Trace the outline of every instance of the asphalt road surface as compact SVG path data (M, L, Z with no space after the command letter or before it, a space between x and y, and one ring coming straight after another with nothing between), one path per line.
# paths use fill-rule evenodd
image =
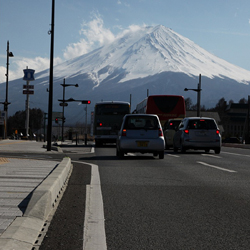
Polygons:
M66 149L65 153L72 158L72 161L83 162L87 164L74 163L73 171L69 184L40 249L83 249L83 235L85 203L85 187L90 181L91 166L86 163L99 165L99 170L103 200L107 249L121 250L128 249L150 249L154 250L167 249L249 249L250 241L249 227L250 223L250 150L223 147L220 155L212 153L206 154L201 151L189 151L185 154L175 153L171 151L165 151L165 160L160 160L150 155L129 155L120 160L116 157L114 147L97 148L93 154L81 154L80 148L74 152L70 149Z

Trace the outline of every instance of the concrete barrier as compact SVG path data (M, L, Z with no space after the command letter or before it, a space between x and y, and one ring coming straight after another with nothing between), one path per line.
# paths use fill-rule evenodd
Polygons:
M47 219L53 208L55 203L58 198L61 191L70 173L71 167L71 158L64 158L63 160L45 180L36 188L32 194L31 198L23 217L17 217L13 222L1 236L0 239L0 250L32 250L33 247Z

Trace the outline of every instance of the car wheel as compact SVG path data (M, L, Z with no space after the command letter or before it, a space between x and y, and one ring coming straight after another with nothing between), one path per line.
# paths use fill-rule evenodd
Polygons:
M124 152L121 151L117 149L117 155L119 158L123 158L124 156Z
M215 154L220 154L220 150L222 149L218 148L217 148L213 151L215 151Z
M159 152L159 159L164 159L164 151L160 151L162 152Z

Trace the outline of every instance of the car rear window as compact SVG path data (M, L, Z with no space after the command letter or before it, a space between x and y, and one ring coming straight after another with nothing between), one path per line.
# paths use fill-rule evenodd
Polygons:
M217 129L217 126L215 122L214 121L214 120L198 119L196 120L190 120L188 124L188 129Z
M167 129L171 129L176 130L174 129L178 128L179 124L180 124L181 120L175 120L177 121L172 121L168 122L168 124L166 128Z
M158 121L156 117L148 117L138 116L134 116L132 117L127 117L126 122L125 120L124 128L128 130L139 129L148 129L152 130L160 128L159 127Z

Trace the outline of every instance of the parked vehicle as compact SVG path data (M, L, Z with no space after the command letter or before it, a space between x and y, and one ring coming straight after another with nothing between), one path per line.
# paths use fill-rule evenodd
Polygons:
M159 155L159 158L162 159L164 158L164 152L165 144L161 125L159 119L157 115L139 114L129 114L124 116L121 128L118 134L116 146L117 146L116 153L118 157L122 157L126 154L130 152L148 153L152 153L156 156Z
M163 130L165 142L165 149L170 149L168 148L173 147L173 138L176 131L179 125L182 120L183 119L171 119L166 123L165 124Z
M216 154L219 154L221 149L221 137L218 126L214 119L210 118L202 117L189 117L183 119L180 124L179 127L174 136L173 143L174 152L177 152L179 148L183 154L187 149L193 149L197 150L199 149L204 150L208 153L211 149L215 151Z

